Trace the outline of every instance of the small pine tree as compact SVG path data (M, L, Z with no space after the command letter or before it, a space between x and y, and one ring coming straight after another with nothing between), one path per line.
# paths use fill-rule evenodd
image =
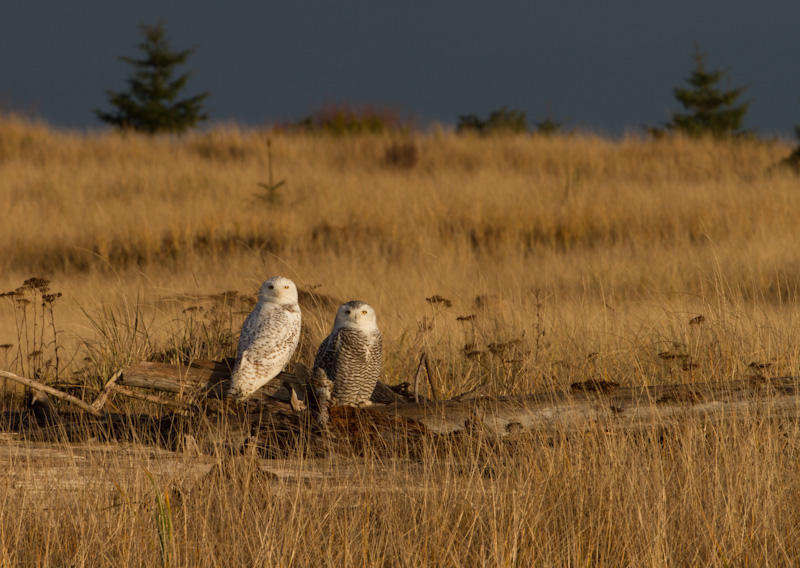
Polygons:
M666 125L667 130L680 132L693 137L708 135L716 137L723 137L742 133L737 132L748 109L749 102L734 106L747 87L743 87L722 91L715 86L727 73L723 71L706 71L704 63L705 56L697 49L694 57L695 69L686 80L691 88L675 88L672 93L688 112L684 113L673 113L671 122Z
M202 112L202 103L209 95L208 91L176 102L177 96L186 84L189 74L185 74L173 80L172 75L176 66L183 64L192 53L192 49L177 52L170 50L163 23L152 26L143 23L140 28L145 40L137 46L144 52L145 56L139 59L124 56L119 59L134 67L135 73L127 80L130 90L126 92L106 91L111 105L116 108L116 112L104 112L98 109L94 111L99 119L121 129L131 129L152 135L167 132L181 133L208 119L208 114Z

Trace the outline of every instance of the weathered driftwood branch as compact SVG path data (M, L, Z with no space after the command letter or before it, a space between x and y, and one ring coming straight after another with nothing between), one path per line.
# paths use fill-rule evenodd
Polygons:
M180 410L187 411L193 408L191 404L176 400L170 400L161 396L135 391L118 385L113 387L113 391L119 394L127 397L176 408Z
M114 390L114 386L117 381L122 375L122 371L120 370L115 373L105 384L99 395L92 404L92 407L99 411L100 411L108 398Z
M152 363L137 364L111 379L100 393L116 393L178 408L184 413L127 419L119 424L138 424L143 433L158 431L164 440L180 440L183 434L198 435L204 449L227 447L235 451L255 436L264 447L287 445L311 435L308 447L323 451L334 441L346 445L378 437L383 445L402 444L422 437L481 432L498 438L523 432L628 431L668 428L692 421L728 421L784 418L800 420L800 382L797 377L763 378L727 382L657 386L624 387L599 381L578 382L566 390L492 398L486 397L444 401L413 402L413 395L400 396L381 384L372 398L389 402L358 409L328 408L324 401L330 385L301 371L297 376L285 372L261 394L262 400L229 415L226 401L209 401L211 409L218 404L222 412L184 414L188 410L198 409L204 395L213 396L230 376L228 363L203 361L182 367ZM0 378L5 377L65 401L94 416L102 416L104 427L116 427L111 415L100 412L101 403L93 405L37 381L0 370ZM40 423L58 423L61 429L67 422L57 417L44 416ZM145 388L179 395L162 396L133 388ZM333 437L317 431L323 423ZM203 434L197 433L198 424L205 424ZM380 388L386 389L392 396L381 395ZM308 404L309 410L296 412ZM301 406L300 398L309 399Z
M200 389L204 388L210 391L230 378L230 368L226 361L221 362L209 361L195 361L189 365L183 366L151 362L141 362L131 367L124 369L122 376L118 379L118 384L132 387L147 388L164 392L189 395L196 394ZM266 393L268 387L277 386L277 379L261 390Z
M525 430L544 431L584 430L592 428L637 430L655 426L670 427L691 419L716 420L733 420L751 417L781 417L800 418L800 385L798 377L768 378L715 383L632 387L606 386L598 389L595 382L579 383L567 391L489 398L396 405L368 409L376 413L391 413L424 425L432 432L444 434L477 427L486 432L500 436Z
M416 423L433 433L446 434L479 426L483 431L500 436L522 430L538 431L607 428L641 429L655 425L669 426L693 418L725 420L749 416L800 417L800 385L796 376L770 379L763 378L715 383L630 387L595 381L574 384L569 390L491 398L464 396L461 400L413 402L413 394L403 398L381 383L372 398L373 402L384 402L362 410L366 416L389 416ZM119 382L131 386L152 387L156 385L170 392L197 392L228 379L227 364L202 361L186 368L150 363L141 363L125 370ZM289 373L283 373L260 394L290 402L292 389L300 396L305 396L305 376L301 379ZM425 362L422 357L418 371L420 376ZM388 391L390 395L381 394L381 389Z
M86 412L94 416L102 416L102 412L80 399L35 380L24 377L5 371L0 370L0 378L5 378L17 382L38 391L44 392L64 401L76 406Z

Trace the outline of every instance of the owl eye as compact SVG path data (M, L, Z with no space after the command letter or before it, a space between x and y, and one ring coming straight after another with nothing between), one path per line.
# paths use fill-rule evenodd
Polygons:
M289 289L289 286L288 285L283 287L286 289Z
M367 312L368 311L364 310L363 309L362 314L367 314Z
M270 289L274 289L274 286L273 285L269 285L268 288Z
M345 310L345 313L348 315L351 313L350 310Z

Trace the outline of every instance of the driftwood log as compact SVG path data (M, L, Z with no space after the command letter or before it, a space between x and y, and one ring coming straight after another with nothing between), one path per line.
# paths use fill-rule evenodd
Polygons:
M665 425L692 417L722 419L755 414L762 416L800 416L800 377L754 378L744 380L723 382L627 387L613 383L593 380L571 385L568 390L491 398L480 397L443 401L423 400L413 403L414 395L405 388L399 393L382 383L378 384L372 398L374 405L364 410L369 414L393 415L419 423L432 432L443 434L461 430L478 420L487 431L497 435L519 430L580 429L597 425L608 428L630 428L645 427L657 422ZM200 361L180 370L172 365L141 363L124 370L119 384L178 393L209 391L230 377L226 363ZM292 373L281 373L275 380L260 391L259 396L288 403L293 389L303 398L305 386Z
M444 401L423 399L406 385L392 388L380 382L372 395L373 406L359 409L333 408L328 427L321 429L304 409L307 379L302 374L282 373L255 396L255 402L239 408L217 399L230 375L230 362L197 361L184 367L143 361L114 375L91 404L49 387L45 390L27 378L25 385L54 395L97 418L94 423L137 430L136 436L147 438L143 431L177 449L200 447L201 452L234 451L249 443L261 444L268 454L275 454L282 448L302 446L308 453L323 454L333 448L352 448L367 442L395 448L425 437L445 437L480 432L497 439L529 432L562 433L600 429L608 431L668 428L690 420L717 421L775 418L800 418L800 381L799 377L758 378L727 382L630 387L594 380L573 384L567 390L491 398L476 396ZM151 416L129 416L104 409L114 395L138 398L158 404L172 411ZM38 416L50 416L48 424L54 424L53 413L40 411ZM60 429L65 430L65 418L58 419ZM9 372L2 376L16 380Z

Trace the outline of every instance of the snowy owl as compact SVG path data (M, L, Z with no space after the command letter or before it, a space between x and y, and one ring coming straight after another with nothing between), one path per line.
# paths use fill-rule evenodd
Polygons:
M360 301L351 301L340 306L336 315L332 332L322 341L315 358L314 367L323 369L333 384L332 400L334 404L345 406L368 405L381 371L382 361L382 336L376 322L375 310L369 305Z
M298 303L298 292L295 284L287 278L276 276L265 281L259 291L257 304L243 324L239 341L236 359L227 396L240 400L245 399L276 376L285 367L298 345L301 327L301 313Z

